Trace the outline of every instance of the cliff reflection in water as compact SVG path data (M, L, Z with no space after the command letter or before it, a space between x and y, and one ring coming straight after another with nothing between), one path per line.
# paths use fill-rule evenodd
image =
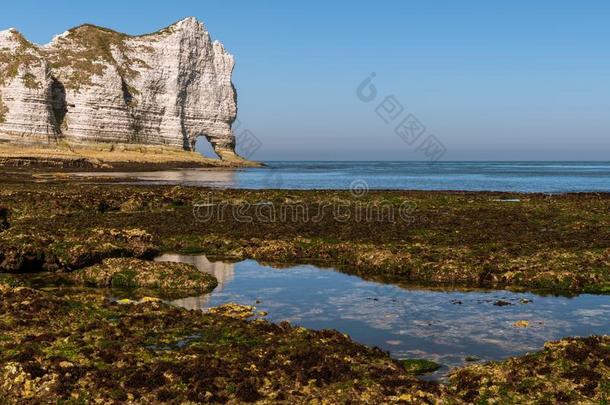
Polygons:
M73 175L79 177L104 179L105 178L124 179L127 181L137 180L138 183L143 184L173 185L177 184L182 185L200 186L225 188L230 187L235 187L237 183L237 171L234 169L181 169L158 171L134 172L84 172L74 173Z
M218 293L223 291L225 285L234 279L235 275L235 268L233 264L220 262L212 262L202 255L195 256L189 255L169 254L165 254L156 258L155 261L172 262L179 262L193 265L201 271L211 274L218 280L218 285L213 292ZM175 300L171 303L190 310L197 310L209 307L209 302L211 297L210 293L205 295Z

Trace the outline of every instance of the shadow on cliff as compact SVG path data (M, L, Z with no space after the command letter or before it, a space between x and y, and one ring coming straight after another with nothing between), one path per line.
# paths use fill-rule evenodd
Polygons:
M51 106L53 111L55 131L56 134L61 135L63 131L62 132L65 117L68 111L67 107L66 98L66 90L64 85L60 81L55 78L52 78L51 91Z

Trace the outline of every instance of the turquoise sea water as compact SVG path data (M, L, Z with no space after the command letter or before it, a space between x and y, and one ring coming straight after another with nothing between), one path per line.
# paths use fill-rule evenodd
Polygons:
M251 169L229 170L184 169L166 171L131 173L112 173L116 177L129 177L152 183L255 189L271 188L286 189L349 189L355 187L375 189L426 190L456 190L557 193L574 192L610 192L610 162L438 162L433 164L426 162L292 162L265 162L268 167ZM105 173L96 175L109 175Z

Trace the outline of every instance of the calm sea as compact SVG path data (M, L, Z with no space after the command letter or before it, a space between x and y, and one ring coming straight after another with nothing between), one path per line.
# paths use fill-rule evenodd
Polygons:
M388 162L272 161L264 168L233 170L213 170L191 169L151 172L129 173L114 173L116 177L134 177L147 182L156 183L255 189L268 188L291 189L349 189L353 187L374 189L429 190L456 190L558 193L569 192L610 192L610 162L440 162L432 164L425 162Z

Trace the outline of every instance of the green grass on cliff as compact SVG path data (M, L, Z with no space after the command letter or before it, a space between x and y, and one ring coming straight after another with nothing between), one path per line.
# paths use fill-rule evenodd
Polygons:
M68 31L68 35L57 40L57 44L48 53L52 69L56 70L66 88L77 90L83 86L92 85L92 77L103 75L107 65L115 66L120 76L128 82L134 79L139 73L134 68L135 64L147 68L146 63L140 59L128 57L128 47L125 43L129 36L112 30L89 24L85 24ZM113 51L118 52L122 55L123 59L120 63L114 58ZM150 48L141 45L138 49L139 52L149 52ZM137 94L137 90L131 87L131 95Z
M21 34L16 31L12 31L12 34L18 45L15 49L7 48L0 49L0 85L4 85L9 80L17 76L19 72L20 68L26 68L39 65L42 60L38 53L38 49ZM28 85L33 83L26 78L24 78L25 84L29 87ZM0 112L0 118L2 113Z

